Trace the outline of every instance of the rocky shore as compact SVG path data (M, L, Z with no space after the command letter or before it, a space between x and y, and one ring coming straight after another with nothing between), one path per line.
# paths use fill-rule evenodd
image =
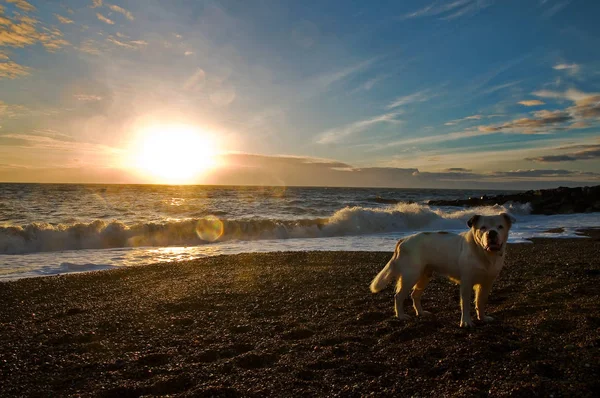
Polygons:
M429 205L442 206L468 206L466 207L502 205L509 202L516 203L530 203L532 208L532 214L541 214L545 215L600 212L600 184L599 186L570 188L566 187L561 187L553 189L539 190L532 190L524 192L512 194L492 196L484 196L477 198L472 198L456 200L432 200L428 202Z
M434 316L402 322L393 317L392 288L373 296L368 289L369 282L389 258L390 253L344 252L321 252L246 254L63 276L27 279L0 284L0 394L4 397L60 396L105 397L171 396L241 397L286 396L517 396L592 397L600 395L600 241L596 231L587 239L538 239L532 244L513 244L508 247L507 263L490 297L490 313L497 321L468 330L459 329L458 287L444 279L435 278L427 289L422 303Z

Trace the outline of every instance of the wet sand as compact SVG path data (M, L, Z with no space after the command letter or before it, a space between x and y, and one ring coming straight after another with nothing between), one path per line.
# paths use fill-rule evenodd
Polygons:
M497 321L468 330L460 330L458 286L437 276L428 287L423 299L424 308L433 312L433 317L402 322L393 318L392 288L373 296L368 289L369 282L388 260L391 253L343 252L318 252L247 254L63 276L28 279L0 284L0 396L98 396L102 397L173 396L384 396L599 396L600 387L600 233L591 230L589 239L538 239L532 244L513 244L508 247L507 263L490 297L490 313Z

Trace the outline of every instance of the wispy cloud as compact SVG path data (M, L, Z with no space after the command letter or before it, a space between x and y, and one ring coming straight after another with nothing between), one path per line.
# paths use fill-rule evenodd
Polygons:
M539 90L532 93L534 95L543 98L547 98L560 99L567 100L575 102L590 97L600 95L600 94L596 93L586 93L579 90L571 88L563 92L559 91L545 90Z
M20 116L28 112L28 109L22 105L8 104L0 100L0 119L6 119L15 117ZM1 69L0 72L1 74Z
M436 95L430 94L430 90L423 90L409 95L403 96L397 98L388 105L387 105L386 109L390 110L407 105L413 103L425 102L429 100Z
M74 22L74 21L66 17L64 17L58 14L54 14L57 19L58 19L60 23L65 24L73 24Z
M542 18L550 18L554 16L554 15L558 13L572 2L572 0L565 0L563 1L558 1L556 2L552 5L544 10L542 14ZM545 5L545 3L549 3L550 2L546 2L542 4Z
M544 105L545 104L543 101L537 100L524 100L519 102L518 103L518 104L529 107L536 106Z
M19 134L4 134L0 135L0 139L5 141L2 146L8 147L31 148L50 150L62 151L70 153L83 153L81 152L96 154L96 153L115 154L122 153L122 149L109 146L108 145L74 141L73 138L65 134L59 133L52 130L34 130L29 133Z
M89 7L94 8L102 7L103 5L103 0L92 0L92 5Z
M365 70L375 62L379 58L375 57L370 59L365 60L348 67L343 68L332 72L326 73L317 77L315 82L321 86L326 89L327 88L335 83L345 79L352 75Z
M481 115L472 115L464 118L451 120L451 121L444 123L444 125L449 126L455 125L465 121L476 120L480 120L485 116Z
M149 44L145 41L141 40L126 40L122 39L120 40L111 35L107 37L108 42L113 44L119 47L126 48L132 50L139 50L147 46Z
M528 134L548 133L548 129L559 129L566 123L573 121L573 116L567 112L559 110L554 111L542 110L533 113L534 117L530 118L521 118L499 125L478 126L480 132L510 132Z
M36 8L28 2L24 0L6 0L7 3L11 3L13 4L20 9L24 11L34 11Z
M384 74L370 78L363 83L361 84L352 91L354 93L361 91L369 91L376 85L390 76L389 74Z
M114 21L106 17L100 13L96 13L97 18L101 21L108 24L113 25L114 25Z
M131 12L119 6L115 5L108 5L109 9L110 9L115 12L120 13L125 16L128 20L132 21L135 19L134 18Z
M498 114L492 114L488 115L476 114L459 119L455 119L448 122L444 123L444 125L449 126L457 125L458 124L467 121L480 120L488 118L493 118L502 116L504 115Z
M452 2L439 4L441 2L436 1L427 6L403 16L402 19L409 19L423 17L438 17L441 19L450 20L467 15L471 15L482 9L489 7L493 4L493 0L456 0Z
M467 15L473 15L482 10L492 5L494 1L492 0L474 0L469 4L460 9L458 9L454 12L448 14L440 18L446 20L450 20L458 18Z
M90 39L83 41L78 48L79 51L89 54L94 55L99 55L101 54L101 50L100 45L97 41Z
M482 132L474 128L468 128L461 131L430 136L420 136L391 141L380 144L371 144L369 152L376 152L394 147L408 147L417 144L438 144L444 142L453 141L465 138L480 136L486 134L491 134L491 132Z
M520 81L515 81L501 84L490 87L482 91L482 93L487 94L492 94L492 93L512 87L520 83L522 81L518 80Z
M337 128L331 129L321 134L317 142L320 144L328 144L335 143L348 136L365 131L369 128L379 124L398 124L402 121L395 119L399 116L399 112L391 112L363 120L357 121L347 125Z
M472 1L470 0L458 0L451 3L442 5L438 5L438 2L436 1L431 4L411 13L402 16L407 19L409 18L413 18L431 16L435 16L455 9L466 5Z
M558 70L573 70L573 69L577 70L579 69L579 65L574 63L572 64L566 64L562 63L564 64L558 64L554 66L553 65L553 69Z
M93 102L100 101L104 98L101 96L90 94L74 94L73 96L76 100L84 102Z
M580 71L580 65L573 63L569 64L565 63L561 63L554 66L553 67L554 70L566 71L568 74L573 76L578 74Z

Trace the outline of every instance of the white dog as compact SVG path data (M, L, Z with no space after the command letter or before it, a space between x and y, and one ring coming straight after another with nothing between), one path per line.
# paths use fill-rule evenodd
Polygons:
M412 288L413 305L417 316L431 314L421 308L421 298L423 291L429 282L433 272L443 274L460 284L461 312L460 327L474 327L471 317L471 291L475 288L475 302L478 319L486 322L493 321L492 317L485 315L485 308L492 285L503 266L506 244L510 227L515 220L512 216L504 213L494 216L485 216L475 215L468 221L469 231L457 235L446 232L424 232L413 235L398 242L393 256L384 268L373 280L370 286L371 292L376 293L384 288L392 281L397 281L395 300L395 312L398 319L409 319L410 317L404 313L403 304Z

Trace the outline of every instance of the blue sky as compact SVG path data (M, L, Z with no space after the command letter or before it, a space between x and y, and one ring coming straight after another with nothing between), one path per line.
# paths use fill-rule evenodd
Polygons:
M352 185L418 187L480 187L523 188L547 186L599 184L600 178L600 28L597 22L600 2L579 0L328 1L102 1L98 0L50 1L0 0L0 181L95 182L149 182L129 172L125 161L141 125L179 123L195 125L218 138L220 167L192 182L233 184Z

